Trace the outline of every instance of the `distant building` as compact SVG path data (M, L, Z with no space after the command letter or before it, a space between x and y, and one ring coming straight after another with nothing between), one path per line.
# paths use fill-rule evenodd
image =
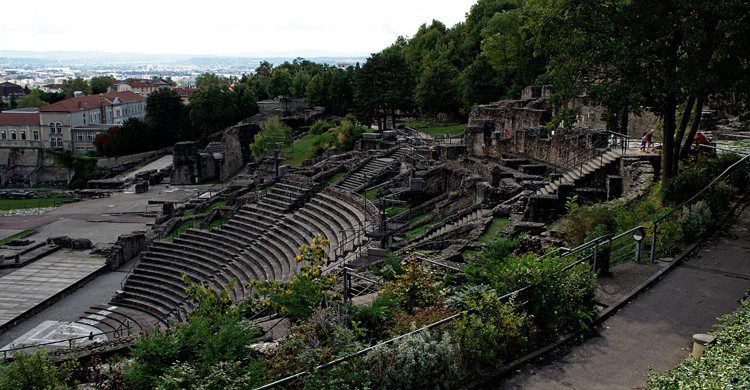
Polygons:
M42 91L50 93L61 93L62 91L62 84L46 84L41 87Z
M17 84L12 83L8 82L2 82L0 85L0 98L4 104L9 104L15 97L16 101L21 95L22 97L25 93L23 87Z
M143 118L145 114L146 98L136 93L127 91L125 92L114 92L97 95L71 98L39 108L40 124L42 130L43 147L68 149L77 153L81 153L94 148L91 142L97 133L105 131L113 125L121 125L129 118Z
M4 146L22 148L38 148L42 146L40 120L40 115L38 109L21 109L19 110L8 110L0 113L0 147Z
M182 100L183 104L187 104L189 103L189 99L193 92L194 92L198 89L197 88L189 87L173 87L175 88L171 88L178 94Z
M157 79L130 79L114 84L113 90L117 92L133 92L141 95L145 97L157 90L164 88L172 88L174 83L159 78Z

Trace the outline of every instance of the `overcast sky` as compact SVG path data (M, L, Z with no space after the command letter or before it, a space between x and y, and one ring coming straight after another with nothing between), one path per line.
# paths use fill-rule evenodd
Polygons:
M215 55L298 53L302 55L361 55L378 51L390 44L400 35L412 35L421 24L436 19L450 26L463 20L474 0L200 0L131 0L121 1L79 0L64 2L47 0L33 1L3 0L0 28L0 50L60 51L93 51Z

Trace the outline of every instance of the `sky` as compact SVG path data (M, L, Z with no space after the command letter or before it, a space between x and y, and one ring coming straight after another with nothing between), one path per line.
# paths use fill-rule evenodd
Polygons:
M475 0L267 0L131 0L121 1L79 0L68 2L41 0L32 2L4 0L0 30L0 50L43 51L97 51L115 53L128 52L158 54L223 55L249 55L298 54L306 56L319 55L367 55L387 47L400 35L413 35L420 25L436 19L450 26L462 21Z

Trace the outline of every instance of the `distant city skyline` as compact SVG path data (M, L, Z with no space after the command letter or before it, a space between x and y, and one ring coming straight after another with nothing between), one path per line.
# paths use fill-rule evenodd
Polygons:
M475 0L432 1L428 0L399 1L395 0L361 1L326 0L315 2L300 0L284 0L267 2L220 0L201 2L193 0L175 1L131 0L125 4L86 0L70 3L63 7L57 2L42 0L34 3L33 10L24 2L11 2L3 6L6 17L0 27L0 50L27 51L55 51L120 53L165 54L200 56L366 56L387 47L399 36L412 36L421 24L439 20L449 27L463 20Z

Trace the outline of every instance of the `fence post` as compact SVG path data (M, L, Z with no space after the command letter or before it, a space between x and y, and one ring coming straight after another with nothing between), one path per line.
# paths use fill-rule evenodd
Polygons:
M348 270L345 266L343 269L343 274L344 292L343 290L344 296L344 302L347 302L348 298L348 278L349 280Z
M656 246L657 232L658 226L657 222L654 222L653 225L650 253L650 260L649 258L650 263L655 263L655 252Z

